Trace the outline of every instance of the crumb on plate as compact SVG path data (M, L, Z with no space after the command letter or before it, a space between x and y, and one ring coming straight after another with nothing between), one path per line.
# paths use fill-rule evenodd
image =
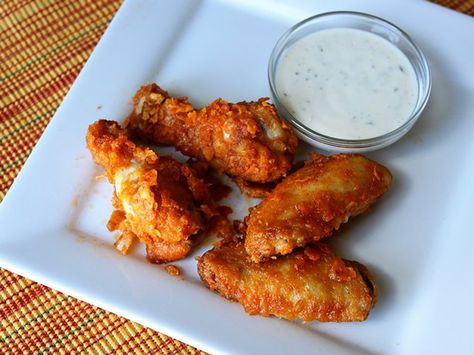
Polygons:
M172 276L179 276L181 274L181 270L177 266L170 264L165 266L165 269L168 274Z

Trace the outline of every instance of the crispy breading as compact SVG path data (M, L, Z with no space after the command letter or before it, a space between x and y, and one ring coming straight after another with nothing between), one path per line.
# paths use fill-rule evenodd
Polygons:
M304 321L337 322L361 321L366 319L376 300L376 289L371 276L362 264L337 258L325 243L318 243L289 255L259 263L253 263L245 252L243 240L234 240L215 247L198 259L198 272L205 285L227 299L239 302L249 314L267 316L272 315L290 320L300 319Z
M153 252L151 257L155 262L176 260L181 258L189 252L192 243L188 239L204 228L203 218L198 204L210 198L206 184L197 177L192 168L183 164L168 156L160 157L150 149L137 145L129 139L125 131L114 121L99 120L90 126L87 135L87 143L95 161L105 168L110 182L114 184L115 192L113 203L119 212L113 213L108 225L111 230L119 229L127 236L126 241L133 241L133 235L139 238ZM122 252L126 253L128 249L125 245ZM161 250L157 251L159 245Z
M181 275L181 271L180 268L174 265L167 265L165 268L166 271L169 275L174 276L176 277Z
M159 145L173 145L186 155L208 162L213 168L228 175L257 183L265 183L279 180L290 170L298 139L286 122L279 118L274 106L267 102L267 99L261 99L255 102L228 103L220 98L198 111L184 98L173 98L165 91L155 84L150 84L140 88L133 99L134 110L125 122L126 128L134 135Z
M152 243L146 244L146 252L148 261L152 263L158 264L170 262L181 259L189 253L192 248L195 240L191 239L183 240L174 243L162 241L155 241Z
M260 204L253 208L245 221L247 226L245 244L246 250L256 263L273 256L284 255L290 253L296 248L329 236L351 217L362 213L381 196L385 193L391 182L391 175L388 169L377 163L368 159L361 155L351 154L340 154L327 157L317 154L313 154L303 167L285 178Z
M272 182L268 183L255 183L238 178L234 178L233 180L241 192L242 193L250 197L257 198L264 198L268 196L275 187L276 183Z

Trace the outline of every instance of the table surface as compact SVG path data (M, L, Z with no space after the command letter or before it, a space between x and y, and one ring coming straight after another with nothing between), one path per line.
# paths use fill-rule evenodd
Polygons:
M38 0L0 0L0 203L41 135L120 5L122 0L70 1ZM0 268L0 352L8 354L55 352L69 353L81 351L131 353L178 353L195 354L203 352L186 344L121 317ZM474 0L436 0L439 4L474 16Z

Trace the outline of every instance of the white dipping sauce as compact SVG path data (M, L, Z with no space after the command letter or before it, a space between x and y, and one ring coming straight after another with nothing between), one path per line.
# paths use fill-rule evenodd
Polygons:
M304 37L293 44L281 57L276 74L276 87L282 103L292 115L308 127L321 134L336 138L347 139L364 139L383 135L403 125L409 118L415 106L418 93L417 79L413 68L404 54L390 42L374 34L360 30L347 28L335 28L320 31Z

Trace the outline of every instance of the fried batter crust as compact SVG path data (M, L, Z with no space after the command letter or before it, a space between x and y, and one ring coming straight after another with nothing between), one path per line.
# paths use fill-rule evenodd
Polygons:
M162 241L156 241L152 243L146 245L146 252L148 261L152 263L158 264L170 262L175 261L181 259L189 253L192 248L194 241L193 239L188 239L173 243Z
M238 187L241 192L242 193L250 197L257 198L264 198L268 196L275 187L276 183L272 182L268 183L255 183L238 178L234 178L233 180Z
M109 181L114 184L115 190L113 204L120 212L112 214L109 224L110 229L119 229L124 233L131 233L137 237L146 244L148 249L153 250L151 258L156 262L177 260L183 257L189 252L192 243L188 239L203 228L203 219L197 204L209 198L209 192L205 183L199 179L190 167L180 163L171 157L166 156L160 157L150 149L137 145L130 140L123 129L114 121L99 120L89 127L86 140L95 161L106 169Z
M366 319L376 300L376 289L371 276L366 268L357 262L347 261L338 257L323 243L318 243L289 255L257 264L251 261L245 251L243 241L235 240L216 247L198 258L198 273L207 287L230 300L239 302L249 314L267 316L272 315L290 320L300 319L304 321L337 322L361 321Z
M290 127L278 116L275 107L263 99L253 102L243 102L234 104L218 99L203 109L197 110L184 98L174 98L154 83L141 87L134 97L134 110L125 122L126 128L134 135L159 145L173 145L186 155L208 162L213 168L228 175L257 183L264 183L279 180L290 170L297 143L297 138Z
M303 167L287 177L258 205L252 209L245 221L247 228L245 247L247 252L256 263L273 256L289 254L297 247L301 247L310 242L315 242L322 238L330 235L351 217L364 212L387 190L391 182L391 174L388 169L377 163L357 154L340 154L327 157L317 154L313 154Z

